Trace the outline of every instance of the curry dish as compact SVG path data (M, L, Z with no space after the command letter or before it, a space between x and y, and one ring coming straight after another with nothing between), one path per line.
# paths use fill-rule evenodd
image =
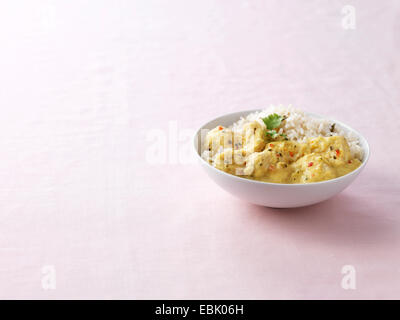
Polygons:
M278 134L279 130L269 130L256 120L245 125L244 130L240 133L235 132L228 128L220 126L208 132L205 138L205 147L209 155L209 162L218 169L231 174L247 178L266 182L290 184L299 183L312 183L336 178L350 173L361 165L361 161L351 155L349 145L344 136L336 135L325 137L317 137L309 138L303 143L289 139L283 134ZM285 118L281 118L282 123Z

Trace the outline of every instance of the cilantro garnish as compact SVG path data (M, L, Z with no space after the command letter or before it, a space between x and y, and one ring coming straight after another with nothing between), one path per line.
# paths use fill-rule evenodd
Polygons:
M284 118L281 116L275 113L273 114L271 114L267 117L262 119L265 124L267 128L267 130L271 130L276 128L279 127L279 126Z
M266 135L272 137L270 138L275 139L278 135L287 138L285 134L278 134L274 129L280 126L281 122L286 119L286 118L275 113L274 114L270 114L268 117L262 118L262 119L265 124L267 128Z

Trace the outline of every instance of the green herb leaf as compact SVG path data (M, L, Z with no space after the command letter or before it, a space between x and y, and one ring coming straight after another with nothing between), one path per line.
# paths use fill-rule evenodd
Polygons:
M281 122L285 119L283 117L275 113L274 114L270 114L268 117L262 118L262 119L265 124L267 128L267 130L271 130L276 128L280 126Z

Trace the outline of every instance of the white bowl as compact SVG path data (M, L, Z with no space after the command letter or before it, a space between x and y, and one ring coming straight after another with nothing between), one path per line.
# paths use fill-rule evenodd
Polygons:
M305 206L318 203L332 197L342 191L349 186L364 168L369 158L369 146L365 138L358 132L346 125L336 120L332 120L344 130L352 131L359 139L363 152L362 166L344 176L326 181L304 184L286 184L270 183L252 180L229 174L217 169L201 158L201 139L200 134L202 129L212 129L219 125L227 127L239 119L259 110L249 110L229 114L219 117L203 125L197 132L194 138L194 145L195 151L203 167L211 179L224 189L235 196L245 201L259 205L277 208L288 208ZM305 113L309 116L317 118L323 118L322 116L310 113Z

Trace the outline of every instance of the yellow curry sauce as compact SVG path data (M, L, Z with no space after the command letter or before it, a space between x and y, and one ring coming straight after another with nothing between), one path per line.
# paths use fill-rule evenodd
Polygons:
M229 129L220 126L207 133L206 140L206 148L208 148L210 163L217 168L228 173L247 178L266 182L292 184L317 182L336 178L345 175L359 167L362 163L359 159L352 157L348 143L343 136L318 137L310 138L304 143L282 139L271 141L265 134L265 130L258 122L254 121L245 125L244 133L240 134L234 133Z

